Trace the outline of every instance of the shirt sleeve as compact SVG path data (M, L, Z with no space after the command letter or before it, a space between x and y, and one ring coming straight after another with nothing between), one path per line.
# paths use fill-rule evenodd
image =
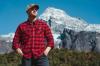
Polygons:
M15 33L12 44L12 48L15 50L18 48L20 48L20 44L21 34L21 30L19 25Z
M54 48L54 41L53 36L51 31L50 26L49 27L46 23L45 26L45 35L47 43L47 47L48 46L52 48Z

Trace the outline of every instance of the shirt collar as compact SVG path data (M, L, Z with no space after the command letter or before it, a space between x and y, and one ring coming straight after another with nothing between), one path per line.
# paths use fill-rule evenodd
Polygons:
M36 23L38 19L35 19L34 22L29 22L29 20L27 20L27 23L30 24L36 24Z

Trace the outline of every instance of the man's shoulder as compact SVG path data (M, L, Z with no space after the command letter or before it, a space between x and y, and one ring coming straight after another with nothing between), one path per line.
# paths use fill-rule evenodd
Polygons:
M22 26L27 24L27 21L25 21L21 23L20 22L19 26Z
M37 19L38 23L44 25L48 24L47 23L45 20L41 19Z

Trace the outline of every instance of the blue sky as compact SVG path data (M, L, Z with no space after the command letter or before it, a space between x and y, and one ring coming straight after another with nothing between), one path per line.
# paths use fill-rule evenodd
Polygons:
M58 8L63 10L68 14L71 16L76 17L80 17L89 23L94 24L100 24L100 0L0 0L0 34L6 34L11 32L15 32L16 29L19 24L24 21L27 20L27 15L25 11L26 9L26 7L28 4L35 3L39 4L40 8L39 11L39 15L43 13L44 10L48 7L53 7Z

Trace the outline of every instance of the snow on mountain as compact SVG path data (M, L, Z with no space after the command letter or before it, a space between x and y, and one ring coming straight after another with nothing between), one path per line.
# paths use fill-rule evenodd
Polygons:
M100 32L100 28L97 27L100 27L100 24L95 25L97 24L89 24L84 20L80 18L72 17L67 14L67 13L60 9L57 9L52 7L48 7L44 12L42 15L41 14L39 18L44 20L48 22L49 21L51 21L51 28L55 29L56 28L57 30L57 26L59 30L60 28L61 24L62 26L63 24L64 28L71 29L77 31L86 31L84 30L89 31L95 31Z
M14 33L8 33L10 34L0 35L0 40L5 40L7 42L12 42L14 35Z
M14 33L8 33L10 34L1 35L1 37L9 37L13 38L14 37Z
M66 14L63 10L57 9L51 7L47 8L44 12L40 17L41 18L42 18L47 21L51 18L49 17L53 18L53 20L57 19L56 20L55 22L59 24L63 24L65 22L66 17L69 18L71 17L67 15L64 14ZM60 22L63 20L64 22Z
M79 18L73 17L69 15L64 11L60 9L57 9L53 7L49 7L42 13L44 14L41 14L39 18L44 20L48 23L52 30L54 38L55 46L55 47L59 47L59 44L61 44L61 40L58 38L60 35L64 30L64 29L68 29L72 30L76 32L84 31L99 32L100 34L100 24L90 24L86 22L86 21L81 18Z
M0 54L2 54L9 53L13 51L11 47L12 47L12 43L14 35L14 33L8 33L10 34L0 35Z
M83 20L77 18L69 16L66 12L64 12L63 10L57 9L56 8L50 7L46 9L42 15L40 15L40 19L46 20L45 21L51 20L51 22L57 23L56 24L62 24L62 25L65 25L67 29L68 28L68 29L73 29L79 31L79 30L83 30L85 26L86 27L88 25L87 22L86 22ZM52 24L53 24L53 23Z
M92 31L99 32L100 34L100 24L90 24L83 30L86 31Z

